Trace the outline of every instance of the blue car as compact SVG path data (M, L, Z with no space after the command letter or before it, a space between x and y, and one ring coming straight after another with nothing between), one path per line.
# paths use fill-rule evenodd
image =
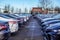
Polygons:
M60 40L59 37L60 39L60 23L55 23L57 24L50 25L50 26L45 29L47 30L45 30L49 40Z
M51 18L46 18L41 20L43 21L41 22L46 22L54 20L58 20L59 19Z
M10 36L10 34L8 22L2 21L0 19L0 40L8 40Z
M60 23L60 20L53 20L49 21L42 23L42 28L44 29L50 25L52 24L59 23Z

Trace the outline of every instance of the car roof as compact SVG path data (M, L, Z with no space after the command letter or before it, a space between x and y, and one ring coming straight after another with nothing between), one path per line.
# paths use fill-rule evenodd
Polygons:
M9 14L0 14L0 17L7 18L14 18L10 16L9 15Z
M4 15L0 15L0 17L7 18L12 18Z
M52 24L60 22L60 20L51 20L53 21L44 22L43 25Z
M58 20L54 18L46 18L41 20L43 21L41 22L53 20Z
M8 19L1 17L0 18L1 21L7 21L5 22L12 21L18 21L14 19Z
M16 18L8 14L6 15L4 15L11 18L16 19Z

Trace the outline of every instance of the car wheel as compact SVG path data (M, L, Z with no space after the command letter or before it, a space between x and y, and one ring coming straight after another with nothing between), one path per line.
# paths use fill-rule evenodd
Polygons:
M45 38L44 36L44 40L47 40L46 36Z
M1 39L4 40L8 40L10 38L8 37L3 38L5 39Z
M0 39L1 40L9 40L7 39L3 38L5 39Z
M5 34L3 39L1 40L8 40L10 36L10 33L6 33L8 34Z
M51 36L51 40L55 40L57 39L53 36Z
M54 40L52 36L51 35L51 40Z
M51 40L51 38L49 34L47 34L46 38L47 40Z
M48 40L48 37L44 32L43 36L44 38L42 39L47 40Z

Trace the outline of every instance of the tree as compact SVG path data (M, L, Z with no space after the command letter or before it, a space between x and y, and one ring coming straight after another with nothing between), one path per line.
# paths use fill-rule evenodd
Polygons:
M0 14L1 12L1 7L0 9Z
M50 0L39 0L39 4L41 4L41 7L44 9L49 8L47 7L51 6L52 1Z
M5 4L4 11L7 11L7 6Z
M25 13L29 12L28 11L26 7L25 9Z
M14 11L14 7L12 7L11 10L12 14Z
M29 13L31 13L31 9L32 10L30 7Z
M7 6L5 5L4 9L4 13L8 13Z
M8 12L10 12L10 5L8 5L7 8Z
M19 13L21 13L21 9L19 9Z
M56 6L54 10L57 11L58 11L59 14L60 12L60 7L58 6Z
M16 7L16 13L20 12L19 11L18 7L17 9Z
M4 13L10 13L10 5L5 6L7 5L5 5L4 9Z

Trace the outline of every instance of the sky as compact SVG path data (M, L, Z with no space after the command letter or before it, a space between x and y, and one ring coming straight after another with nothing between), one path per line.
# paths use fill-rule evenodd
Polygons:
M23 8L31 9L33 7L37 7L38 5L39 0L0 0L0 8L2 8L6 5L10 5L12 7L13 6L14 8L18 8L25 9ZM52 1L55 7L56 6L60 6L60 0L52 0Z
M28 9L32 7L36 7L38 4L38 0L0 0L0 7L3 7L4 5L8 5L12 6L16 8L23 8L21 9L26 8Z

